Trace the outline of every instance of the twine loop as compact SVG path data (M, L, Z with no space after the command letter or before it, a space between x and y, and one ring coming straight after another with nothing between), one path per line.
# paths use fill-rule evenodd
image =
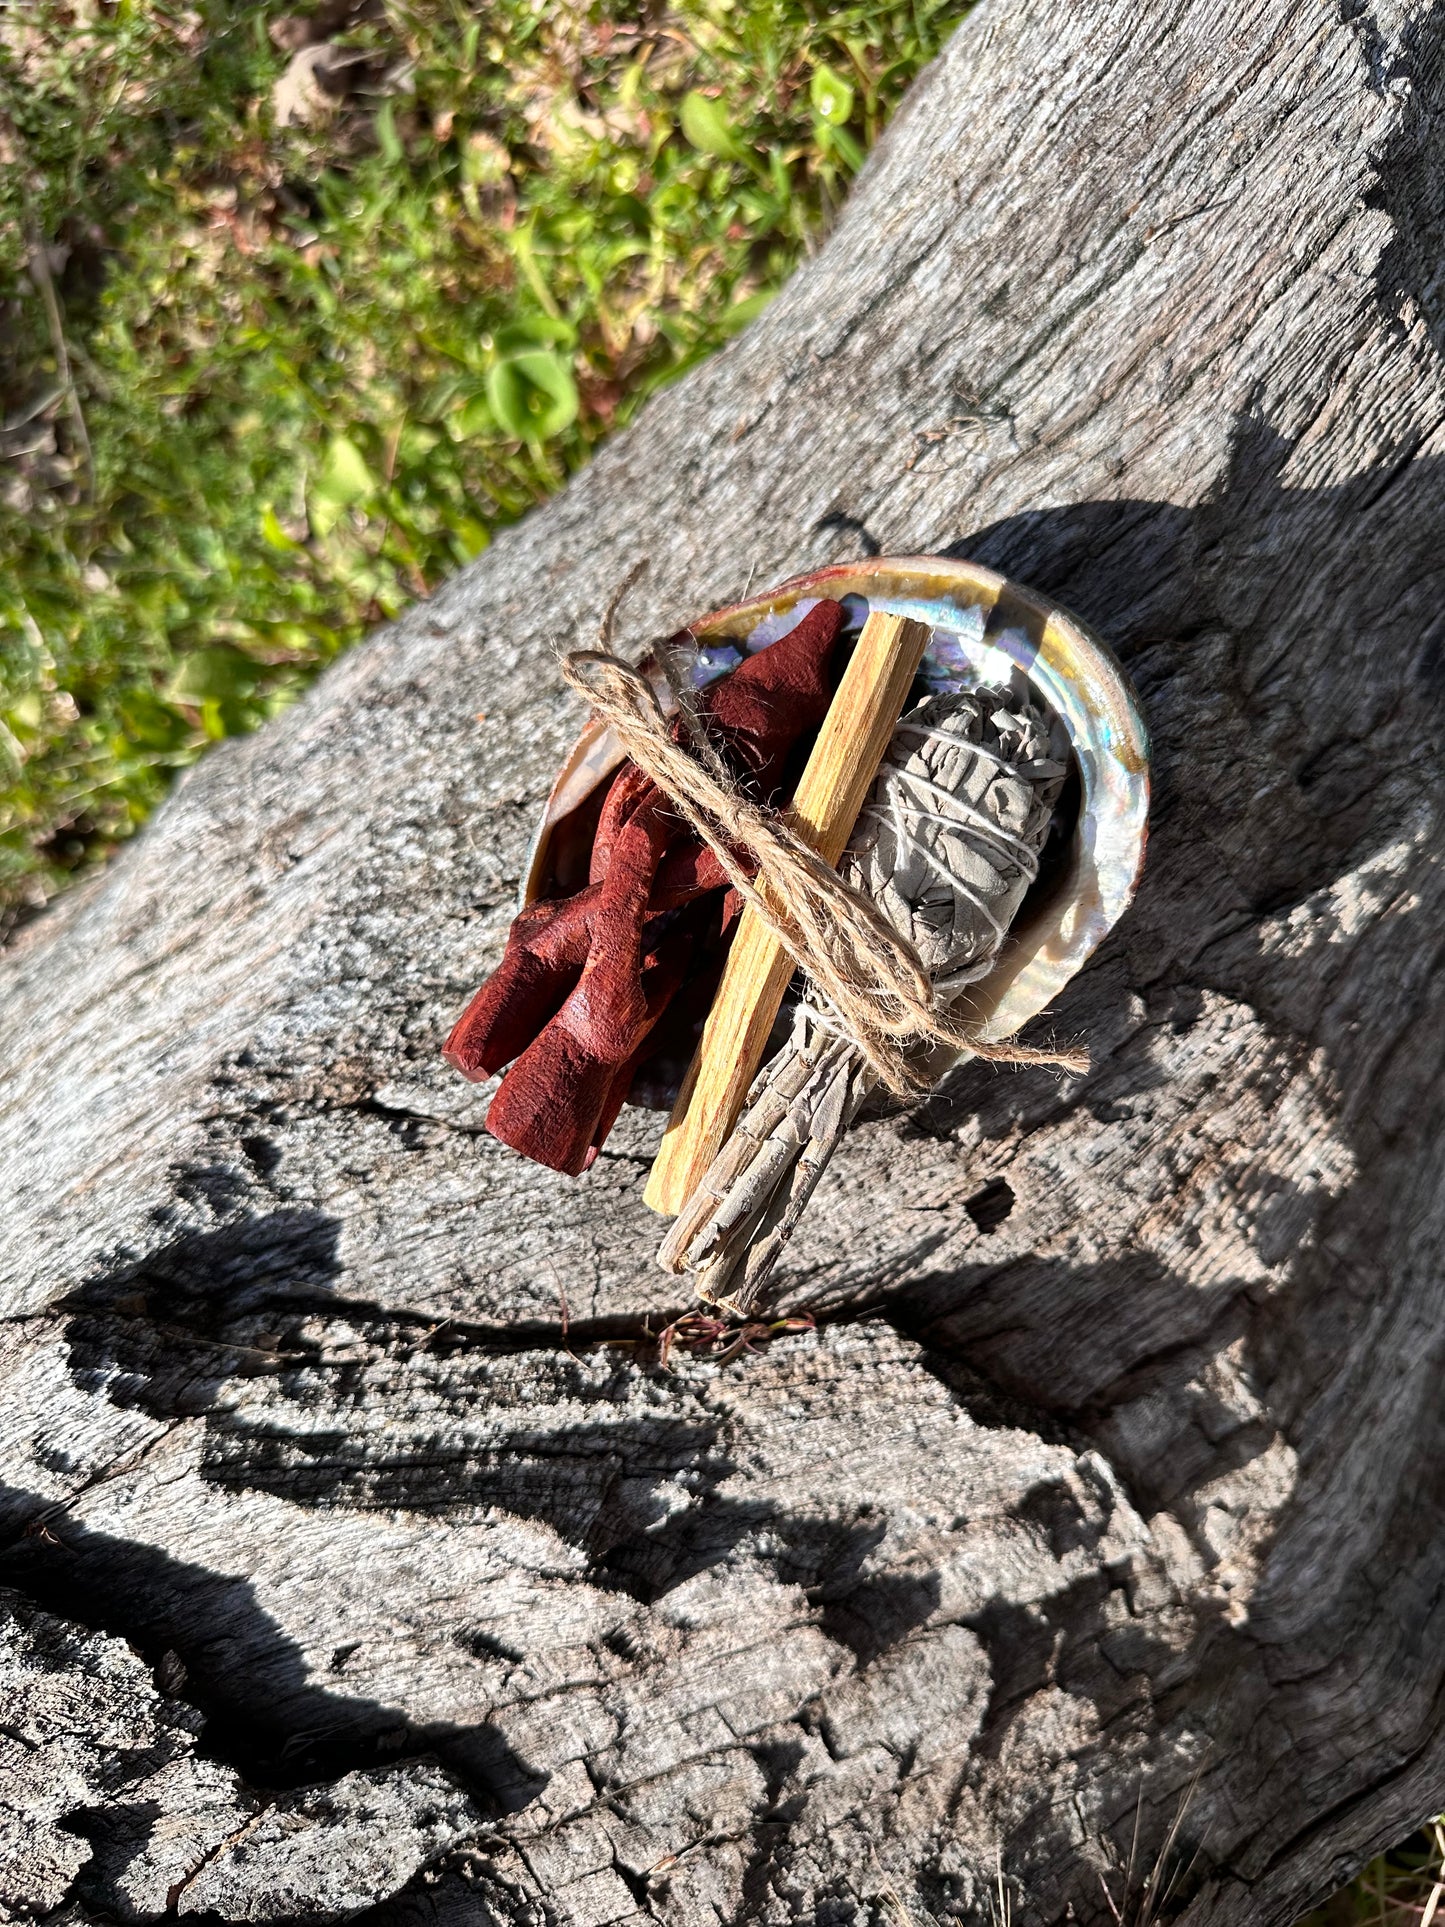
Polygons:
M898 1096L916 1095L931 1083L920 1057L927 1046L943 1046L993 1061L1085 1072L1088 1054L1078 1049L1041 1049L1012 1042L990 1042L938 1001L933 982L915 946L866 894L848 884L803 841L783 811L768 810L745 792L710 737L686 679L664 655L663 669L679 707L682 729L671 727L655 689L644 674L605 648L571 652L561 661L564 678L611 727L629 758L654 782L701 840L713 850L733 887L816 985L843 1031L885 1085ZM602 634L610 636L611 608Z

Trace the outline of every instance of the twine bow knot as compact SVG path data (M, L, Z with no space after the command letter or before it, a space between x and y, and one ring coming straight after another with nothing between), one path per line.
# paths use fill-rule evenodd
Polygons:
M1087 1052L986 1041L962 1017L939 1005L930 975L913 944L867 895L847 884L801 837L785 812L768 809L745 792L713 743L684 679L664 657L663 669L679 707L682 729L671 728L653 684L637 669L605 648L571 652L561 663L565 679L611 727L628 756L663 792L700 839L713 850L733 887L813 981L849 1038L885 1085L898 1096L914 1095L930 1086L920 1047L940 1045L998 1062L1049 1066L1079 1073L1089 1068Z

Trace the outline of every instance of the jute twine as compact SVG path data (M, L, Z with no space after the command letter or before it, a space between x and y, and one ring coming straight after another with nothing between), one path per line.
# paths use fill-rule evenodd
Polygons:
M676 740L652 683L635 668L606 648L568 653L561 662L565 679L612 728L626 754L653 781L703 842L714 851L731 884L823 994L847 1035L888 1088L901 1097L929 1088L930 1079L918 1059L921 1046L942 1045L997 1062L1055 1067L1080 1074L1088 1068L1087 1052L986 1041L960 1016L937 1004L929 974L912 942L895 928L871 898L844 882L797 834L785 813L765 808L745 793L710 738L687 682L665 658L662 665L683 719L686 744ZM603 621L603 639L608 641L619 592Z

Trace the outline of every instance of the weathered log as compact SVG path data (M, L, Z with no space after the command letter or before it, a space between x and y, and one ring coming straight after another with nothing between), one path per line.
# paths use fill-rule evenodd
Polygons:
M1158 1860L1194 1927L1281 1924L1440 1802L1445 1785L1442 1006L1440 529L1445 523L1445 88L1440 7L987 2L911 95L828 244L747 336L648 410L575 484L258 738L210 756L110 876L24 931L3 965L4 1441L14 1667L66 1675L67 1739L41 1686L0 1713L0 1801L25 1810L28 1762L53 1749L42 1839L4 1893L11 1908L157 1916L164 1906L318 1921L375 1900L379 1918L566 1922L982 1917L1001 1877L1022 1921L1102 1921L1135 1907ZM1058 594L1127 657L1154 727L1160 783L1151 861L1136 908L1053 1018L1096 1054L1081 1083L973 1065L916 1114L859 1128L833 1165L792 1252L786 1295L822 1327L725 1366L612 1345L673 1312L640 1191L661 1118L631 1111L585 1181L531 1167L478 1133L485 1100L439 1062L446 1029L500 948L533 815L578 717L547 650L579 637L638 555L653 565L628 614L634 635L858 547L966 552ZM365 1810L387 1845L353 1849Z

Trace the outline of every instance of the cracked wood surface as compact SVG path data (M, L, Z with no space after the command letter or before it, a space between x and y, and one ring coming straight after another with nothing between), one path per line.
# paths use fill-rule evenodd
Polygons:
M1279 1927L1431 1809L1445 1792L1442 1180L1441 527L1445 519L1445 28L1439 7L1192 0L1168 9L987 0L909 98L829 241L747 336L650 407L562 496L344 664L282 722L207 759L108 877L24 931L1 963L5 1674L20 1707L0 1732L0 1827L39 1816L0 1900L25 1915L432 1922L671 1923L981 1919L1000 1864L1019 1920L1104 1922L1177 1829L1172 1907L1196 1927ZM552 664L643 552L653 568L628 611L635 639L771 578L872 547L967 553L1056 594L1115 643L1139 685L1157 745L1153 854L1136 907L1051 1020L1091 1041L1096 1069L1073 1084L974 1065L912 1115L854 1131L791 1249L785 1299L822 1327L725 1366L603 1345L671 1312L640 1188L662 1119L633 1111L583 1182L526 1165L478 1132L486 1101L439 1062L448 1025L500 949L533 818L579 715Z

